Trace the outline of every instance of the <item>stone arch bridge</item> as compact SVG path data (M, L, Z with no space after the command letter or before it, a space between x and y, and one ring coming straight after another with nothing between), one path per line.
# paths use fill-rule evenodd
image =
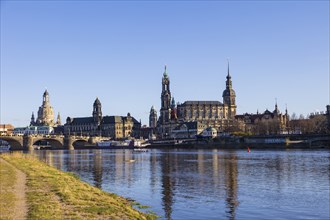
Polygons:
M0 140L1 139L8 142L13 150L33 150L36 143L40 141L45 141L49 142L52 148L55 149L64 149L73 150L75 145L79 143L82 143L82 145L89 144L94 145L92 144L96 144L97 141L104 139L103 137L98 137L80 136L76 136L70 135L72 136L54 135L26 135L22 136L0 136Z

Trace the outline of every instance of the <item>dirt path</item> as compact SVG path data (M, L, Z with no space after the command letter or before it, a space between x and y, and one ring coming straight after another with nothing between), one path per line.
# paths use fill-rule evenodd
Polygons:
M26 194L26 176L23 172L16 168L12 165L6 161L0 158L1 162L7 164L15 169L17 177L17 180L14 187L14 192L16 199L15 206L13 209L13 219L18 220L26 219L27 217L28 207L27 209Z

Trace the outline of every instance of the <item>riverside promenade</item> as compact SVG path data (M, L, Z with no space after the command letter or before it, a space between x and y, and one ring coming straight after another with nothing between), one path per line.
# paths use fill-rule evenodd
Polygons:
M147 147L154 148L205 148L228 149L244 149L250 147L261 149L330 149L330 134L323 134L321 135L285 135L243 136L226 136L213 138L202 138L194 139L196 138L184 139L168 139L152 141L150 146Z

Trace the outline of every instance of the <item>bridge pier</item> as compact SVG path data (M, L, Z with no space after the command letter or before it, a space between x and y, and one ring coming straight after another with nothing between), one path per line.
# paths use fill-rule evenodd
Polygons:
M72 137L70 136L66 136L64 139L64 147L69 150L74 150L73 141Z
M23 149L27 149L28 151L32 151L34 150L33 143L33 137L28 135L29 136L24 136L23 139Z
M97 138L95 137L91 137L88 139L88 143L91 144L95 145L97 141Z

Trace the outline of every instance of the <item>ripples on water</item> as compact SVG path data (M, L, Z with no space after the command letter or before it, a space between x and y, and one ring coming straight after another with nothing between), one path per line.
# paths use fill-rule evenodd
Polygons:
M178 149L166 150L153 149L145 153L135 153L130 150L85 150L63 151L35 151L39 158L45 161L49 164L65 171L75 172L85 181L104 190L137 200L141 204L151 206L150 210L155 212L164 219L330 219L330 191L330 150L316 151L285 150L277 151L253 151L249 153L242 150L233 151L223 150L182 150Z

